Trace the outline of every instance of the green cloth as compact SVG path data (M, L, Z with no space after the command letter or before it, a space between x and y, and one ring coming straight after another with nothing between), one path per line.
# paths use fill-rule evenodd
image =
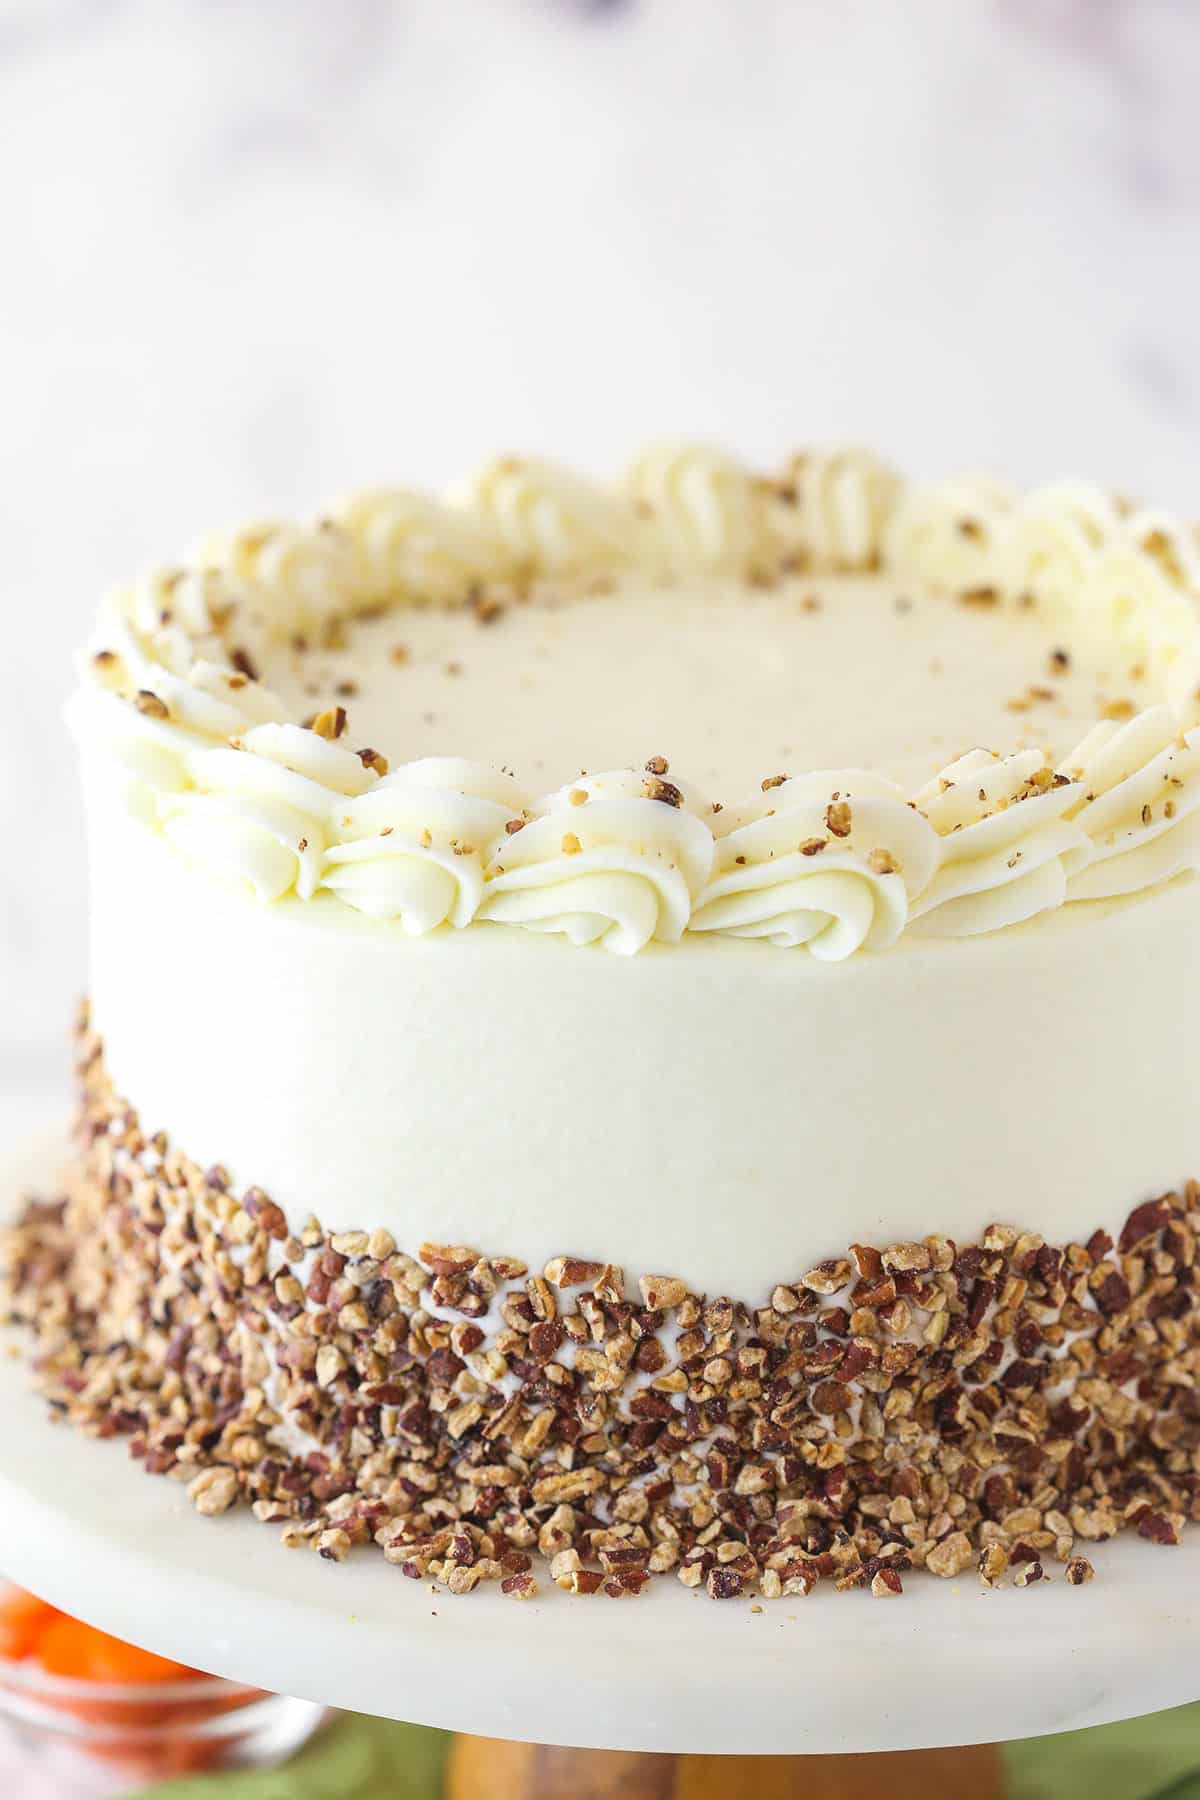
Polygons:
M281 1769L184 1778L152 1789L152 1800L440 1800L450 1737L441 1732L346 1713L318 1735ZM1003 1748L1011 1800L1200 1800L1200 1702L1129 1722L1013 1743Z
M1003 1748L1012 1800L1168 1800L1200 1800L1200 1703L1196 1703L1125 1722L1009 1744Z
M142 1792L137 1800L441 1800L445 1762L450 1740L447 1733L345 1713L311 1739L288 1763L275 1769L217 1773L178 1779Z

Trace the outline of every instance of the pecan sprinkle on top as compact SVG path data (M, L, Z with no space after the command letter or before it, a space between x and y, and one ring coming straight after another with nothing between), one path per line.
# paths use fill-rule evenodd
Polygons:
M319 736L330 741L335 741L341 737L347 726L347 714L344 708L339 705L318 713L312 721L311 729Z
M642 791L645 797L676 808L681 808L683 804L683 794L675 784L655 774L647 774L642 785Z

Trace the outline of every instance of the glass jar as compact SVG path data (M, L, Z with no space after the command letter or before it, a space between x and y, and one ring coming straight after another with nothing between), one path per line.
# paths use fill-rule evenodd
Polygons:
M180 1775L277 1764L295 1752L328 1716L324 1708L201 1674L173 1682L108 1684L48 1674L34 1663L0 1661L0 1794L20 1794L22 1800L97 1800L98 1796L124 1794Z

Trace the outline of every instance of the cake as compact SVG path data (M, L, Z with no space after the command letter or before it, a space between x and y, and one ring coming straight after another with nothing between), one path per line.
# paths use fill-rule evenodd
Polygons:
M464 1593L487 1581L522 1599L547 1586L629 1598L661 1576L724 1598L855 1588L899 1595L911 1569L1005 1585L1091 1578L1090 1545L1126 1529L1168 1545L1200 1511L1200 1301L1194 1262L1200 1146L1192 1054L1200 978L1200 538L1179 520L1079 483L1018 495L987 479L909 483L863 450L801 454L767 477L707 448L654 449L608 487L530 459L502 458L443 501L388 488L359 495L307 527L273 522L210 540L104 603L69 714L82 754L91 865L90 1008L79 1028L82 1111L63 1196L31 1203L4 1239L4 1304L31 1328L37 1384L66 1418L185 1485L202 1516L245 1504L284 1539L336 1561L372 1542L405 1573Z

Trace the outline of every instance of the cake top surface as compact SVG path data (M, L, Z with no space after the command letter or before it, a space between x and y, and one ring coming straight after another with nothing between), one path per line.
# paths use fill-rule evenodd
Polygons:
M683 446L645 456L618 488L595 487L547 464L505 457L444 503L388 488L356 497L310 528L265 525L206 542L186 561L113 596L103 609L73 715L135 815L188 858L272 901L292 897L353 908L410 933L489 920L627 951L705 931L767 940L830 960L891 944L905 931L957 936L990 931L1073 901L1141 892L1200 862L1200 546L1194 528L1083 486L1061 485L1021 499L981 479L908 487L867 452L800 455L772 479L752 474L715 452Z
M642 765L650 754L665 755L678 778L726 804L742 799L779 771L865 766L911 790L975 743L1046 748L1056 761L1081 739L1104 708L1125 697L1146 703L1154 692L1145 672L1131 673L1114 646L1087 642L1061 622L1056 638L1036 611L952 601L879 574L786 575L768 588L701 576L667 586L626 576L595 594L532 593L487 611L421 608L350 623L332 644L273 642L259 652L261 678L297 719L343 704L356 741L381 747L391 760L454 755L503 765L537 793L591 771Z

